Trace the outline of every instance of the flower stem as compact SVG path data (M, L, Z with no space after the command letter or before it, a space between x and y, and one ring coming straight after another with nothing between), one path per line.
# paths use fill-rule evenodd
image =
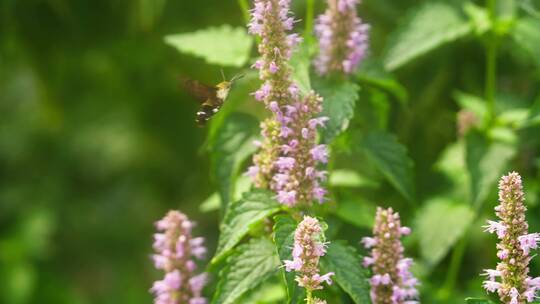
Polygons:
M308 39L312 39L314 19L314 0L306 0L306 5L305 26L305 31L304 36Z
M249 9L249 5L248 0L238 0L238 4L242 12L242 13L245 23L249 23L250 19Z
M308 289L306 289L306 304L313 304L313 301L312 290Z
M465 233L454 249L452 253L449 269L447 273L445 281L444 286L439 295L442 300L446 300L451 295L454 290L457 279L466 247L468 242L467 233Z

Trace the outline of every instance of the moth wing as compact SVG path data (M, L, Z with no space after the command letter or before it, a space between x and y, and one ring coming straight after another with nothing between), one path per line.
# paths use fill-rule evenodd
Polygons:
M186 77L180 77L180 82L183 88L202 103L206 103L208 100L216 99L216 88L203 84L196 80L190 79Z

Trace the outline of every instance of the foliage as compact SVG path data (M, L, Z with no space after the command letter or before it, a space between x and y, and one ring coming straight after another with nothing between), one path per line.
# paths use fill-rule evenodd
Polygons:
M295 274L284 270L282 261L291 259L294 231L303 214L315 215L326 224L327 252L320 262L324 272L333 271L335 284L316 293L330 303L369 303L369 273L361 264L364 253L357 241L371 233L376 206L391 206L400 213L403 224L412 227L412 234L404 244L407 255L415 258L414 275L420 279L422 303L497 303L496 298L484 299L479 273L497 257L493 239L482 233L482 221L493 216L497 178L512 169L523 174L530 231L540 231L540 156L540 5L534 1L497 0L495 8L478 1L392 0L364 0L357 13L371 25L369 55L352 75L317 76L312 62L319 46L309 32L291 59L293 76L303 94L312 89L324 98L322 115L329 117L326 128L320 130L318 141L330 146L326 203L299 211L279 204L273 192L256 189L244 174L257 147L252 142L260 137L260 122L269 113L250 95L261 83L250 65L256 61L255 39L247 33L244 20L251 1L185 1L141 0L129 2L56 0L52 1L6 1L0 5L0 205L0 283L0 303L149 303L151 282L157 278L150 261L152 224L169 209L181 209L198 223L197 234L206 236L210 282L204 293L214 303L304 303L305 291L294 280ZM233 85L226 103L203 130L195 126L194 116L200 105L178 86L178 76L188 76L212 86L222 81L221 68L227 78L237 74L246 75ZM301 33L312 13L322 13L325 1L293 1L295 14L300 20L293 31ZM540 262L536 257L529 268L534 276L540 275Z

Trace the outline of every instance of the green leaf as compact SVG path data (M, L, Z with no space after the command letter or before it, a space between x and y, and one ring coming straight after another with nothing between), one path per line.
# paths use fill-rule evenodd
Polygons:
M275 224L273 228L274 234L274 240L280 260L282 261L287 260L292 260L292 250L294 242L294 234L298 223L294 219L287 215L278 215L274 217ZM281 268L282 276L287 287L288 303L294 304L299 303L303 303L305 296L305 290L297 285L294 272L286 272L284 268Z
M522 48L528 52L536 64L540 67L540 58L539 54L540 46L540 19L535 18L531 17L525 17L518 20L511 34L513 38L517 43Z
M252 184L250 178L246 176L240 176L236 181L232 198L233 202L241 199L243 193L249 191ZM221 200L218 192L214 192L216 193L211 194L208 198L199 205L199 210L202 212L209 212L219 210L221 205Z
M220 279L212 301L213 304L233 304L246 292L256 287L278 271L280 262L272 242L264 237L259 239L254 239L249 242L238 247L234 254L227 261L227 265L220 273Z
M243 161L257 150L253 142L258 136L258 120L252 116L241 113L233 113L226 117L224 122L210 142L211 160L211 167L214 180L218 183L222 209L224 211L232 198L231 196L234 191L235 178L238 174Z
M219 27L212 27L194 32L169 35L165 36L165 42L183 53L188 54L205 59L208 63L225 66L241 67L248 61L253 41L252 37L248 35L245 28L241 27L234 28L229 25L223 25Z
M475 33L480 36L492 28L492 24L490 20L489 15L486 9L475 4L470 2L466 2L463 7L465 12L471 20Z
M459 204L447 197L437 197L429 200L424 205L418 212L415 223L416 225L415 233L420 241L420 250L422 258L431 266L435 266L443 259L452 246L456 243L465 232L474 219L475 213L468 205L463 204Z
M281 206L274 198L275 194L265 190L256 189L244 194L243 198L237 202L231 203L225 214L221 227L221 231L215 256L212 260L213 265L218 262L249 232L250 228L261 221L265 218L280 210Z
M489 300L485 299L477 298L467 298L465 299L467 304L493 304L493 302Z
M413 165L412 160L408 157L406 147L400 144L392 134L376 131L368 134L362 141L361 146L369 159L376 167L388 180L408 201L414 201L413 170Z
M490 193L494 192L496 182L504 172L507 166L508 162L512 159L516 152L515 148L510 145L494 141L490 142L484 135L479 132L475 131L469 133L466 137L466 164L470 179L471 199L473 206L478 207L482 204Z
M326 78L324 79L319 79L314 85L317 92L324 98L323 103L323 110L320 116L325 116L329 118L324 129L322 131L323 142L328 143L339 134L348 128L350 119L353 117L355 104L358 99L358 92L359 88L356 84L346 81L335 79Z
M376 206L371 202L358 197L353 199L351 198L342 200L337 204L336 215L344 221L356 226L363 228L372 228L374 223L374 216L376 212Z
M344 169L338 169L332 171L329 176L329 185L333 187L365 187L374 188L379 186L379 183L365 176L360 175L359 173L352 170Z
M301 92L305 94L311 91L311 83L309 71L311 62L310 61L311 56L313 52L313 44L308 41L309 40L304 40L293 54L291 58L290 63L293 69L292 76L293 80L297 83Z
M540 125L540 95L536 100L535 102L530 109L528 118L522 126L523 127L529 127L533 126Z
M356 78L361 82L381 89L393 95L397 100L403 104L408 101L408 93L405 88L397 81L395 77L384 69L382 62L368 58L362 62L358 71L356 74Z
M416 58L445 44L451 42L467 35L471 32L472 28L471 24L461 16L458 10L449 4L442 2L428 2L410 13L397 32L393 33L386 51L386 55L384 60L385 66L388 70L394 70Z
M326 255L321 258L321 268L323 273L334 272L334 276L332 277L335 281L352 299L355 303L360 304L371 303L369 294L370 288L368 281L369 279L368 271L364 268L361 267L362 256L359 255L355 248L349 246L343 241L334 241L329 244Z

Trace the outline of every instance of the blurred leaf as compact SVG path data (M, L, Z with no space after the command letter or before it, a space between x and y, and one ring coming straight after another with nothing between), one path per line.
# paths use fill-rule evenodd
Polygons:
M519 45L530 54L531 58L540 68L540 58L539 54L540 46L540 19L535 18L531 17L524 17L517 20L516 24L511 33L512 37L517 43Z
M241 199L243 193L249 191L251 184L251 179L246 176L240 176L236 181L234 189L234 193L232 197L232 201L236 201ZM209 212L219 210L221 205L221 200L218 192L214 192L216 193L211 194L208 198L199 205L199 210L202 212Z
M30 263L22 262L0 263L0 278L2 282L0 289L0 299L3 303L18 304L24 304L29 303L37 281L37 278L35 270Z
M350 119L353 117L355 104L358 99L358 86L353 83L336 79L332 79L326 78L316 82L315 90L324 98L323 103L323 110L320 116L325 116L329 118L324 129L321 131L323 139L323 142L328 143L338 135L348 128Z
M465 149L464 145L462 141L460 141L449 144L443 151L434 166L435 169L440 172L453 181L458 188L463 188L458 186L466 180L467 176L466 166L465 161Z
M161 16L167 0L137 0L136 10L139 24L142 29L147 30L152 29Z
M258 120L249 115L241 113L233 113L225 119L223 124L210 143L211 157L211 166L214 179L218 183L222 210L228 205L232 195L236 177L238 175L242 162L254 152L256 148L253 142L258 135Z
M311 61L310 63L311 56L313 52L313 45L309 40L305 39L299 46L297 50L293 54L290 61L290 64L292 68L292 77L299 87L301 92L305 94L311 91L310 68Z
M415 196L414 192L413 175L413 165L412 160L408 157L406 147L400 144L394 136L388 133L375 131L366 135L361 144L361 146L369 159L388 180L407 200L412 202Z
M243 198L237 202L231 203L225 214L221 227L221 231L215 256L212 260L213 264L217 263L248 233L250 228L261 221L265 218L280 210L281 205L274 198L275 194L269 191L256 189L244 194Z
M262 284L262 286L258 288L254 291L248 294L247 299L242 299L237 303L248 304L258 304L279 303L283 303L287 295L282 285L280 284L267 282Z
M420 251L423 258L431 266L437 265L450 249L460 238L465 232L473 220L475 215L474 211L467 205L457 203L451 199L446 197L437 197L428 200L422 208L418 212L416 220L416 234L420 242Z
M379 183L365 176L360 175L358 172L352 170L344 169L337 169L339 170L334 170L330 173L329 180L329 185L333 187L367 187L374 188L379 186Z
M540 95L536 100L532 107L530 108L529 115L527 119L523 124L522 127L528 127L535 126L540 124Z
M507 126L514 128L520 128L524 126L528 121L528 117L530 117L530 110L525 108L516 108L512 109L509 109L502 112L497 116L497 122L501 123L502 125Z
M248 61L253 41L252 37L246 33L246 29L242 27L234 28L229 25L223 25L219 27L211 27L203 30L199 30L195 32L169 35L165 36L165 42L174 47L181 52L205 59L208 63L225 66L241 67Z
M274 242L277 248L280 261L288 260L292 260L292 250L294 243L294 234L298 223L294 219L287 215L278 215L273 218L275 223L273 228L274 232ZM282 266L281 268L282 276L286 284L288 299L287 303L293 304L302 303L305 297L305 289L298 287L298 286L295 280L295 272L286 272Z
M474 113L482 129L486 126L488 116L487 115L487 105L486 101L482 98L474 95L458 91L455 91L453 94L454 99L456 100L459 105L461 109L469 111Z
M368 58L362 62L356 76L357 79L362 82L379 88L384 90L393 95L399 102L404 103L408 102L408 93L405 88L397 81L395 77L384 69L382 62Z
M493 304L493 302L489 300L485 299L475 298L466 298L466 303L469 304Z
M212 301L213 304L233 304L246 292L254 288L261 283L277 272L279 268L280 262L274 246L272 242L264 237L257 239L253 239L249 242L238 247L234 255L228 258L226 267L220 273L220 279Z
M351 198L342 200L338 202L336 211L336 215L344 221L359 227L371 229L374 223L374 217L376 210L375 204L359 197L351 200Z
M539 7L535 6L532 2L532 0L519 0L518 2L522 9L524 9L529 15L538 19L540 19L540 11Z
M488 13L486 9L475 4L471 2L465 2L464 6L464 10L471 20L474 30L477 35L481 35L488 31L492 25Z
M414 59L447 43L458 39L465 36L471 32L472 26L460 14L458 10L449 4L442 2L426 2L425 4L411 12L399 28L397 32L393 33L387 48L385 59L385 67L389 70L394 70L400 67Z
M502 174L508 163L512 159L516 152L515 148L509 145L494 141L490 143L487 138L479 132L475 131L469 133L466 137L466 162L470 180L471 194L471 200L475 208L479 207L486 199L490 192L494 191L496 182Z
M370 298L369 294L370 290L368 271L364 268L361 267L362 256L359 255L356 249L348 245L343 241L333 241L328 246L326 255L321 258L321 268L323 273L334 272L334 276L332 278L353 300L357 304L361 304L370 303Z

